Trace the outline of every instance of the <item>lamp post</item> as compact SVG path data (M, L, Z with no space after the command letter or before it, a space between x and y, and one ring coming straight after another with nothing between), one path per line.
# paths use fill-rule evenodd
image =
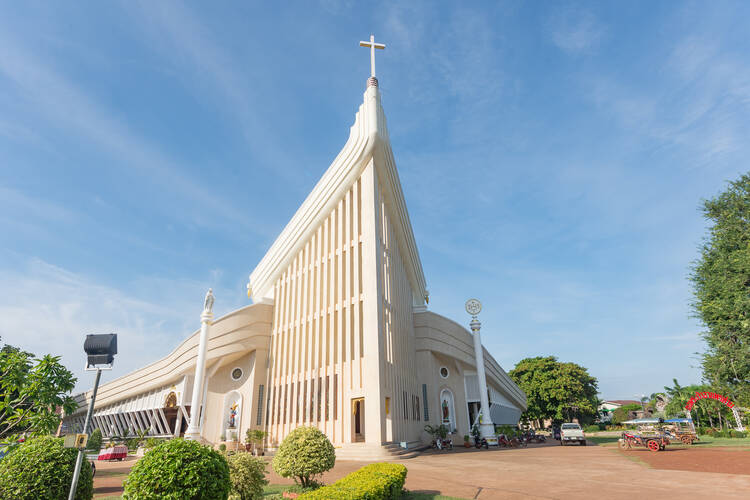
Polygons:
M84 344L84 350L87 355L86 371L96 371L95 381L91 398L84 423L83 434L87 435L93 412L96 397L101 376L101 371L112 368L114 356L117 352L117 334L104 334L102 335L87 335ZM70 489L68 500L74 500L83 459L84 449L79 448Z

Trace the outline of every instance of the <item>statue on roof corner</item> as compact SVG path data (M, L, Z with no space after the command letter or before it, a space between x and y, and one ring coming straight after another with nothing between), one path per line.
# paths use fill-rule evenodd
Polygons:
M214 298L211 287L209 289L204 300L204 312L207 313L211 313L214 302Z

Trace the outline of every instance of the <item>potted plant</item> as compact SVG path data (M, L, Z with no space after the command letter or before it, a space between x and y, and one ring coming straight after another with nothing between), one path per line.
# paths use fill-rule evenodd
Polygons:
M259 429L253 430L248 430L248 439L252 442L253 448L253 453L257 456L263 455L263 443L268 434L267 432Z
M465 448L469 448L470 446L470 436L467 434L468 435L464 435L464 446Z

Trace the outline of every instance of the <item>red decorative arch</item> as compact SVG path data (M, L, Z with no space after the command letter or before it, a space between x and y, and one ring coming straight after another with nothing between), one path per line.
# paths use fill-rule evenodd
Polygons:
M729 399L722 395L716 393L710 392L700 392L696 391L695 395L689 399L685 407L686 410L692 410L693 406L698 400L707 399L713 399L718 401L724 404L729 408L734 408L735 404Z

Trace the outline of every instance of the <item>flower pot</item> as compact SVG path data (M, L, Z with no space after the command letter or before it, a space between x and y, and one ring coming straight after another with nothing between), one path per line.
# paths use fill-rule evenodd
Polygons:
M470 443L467 441L464 442L464 447L466 448L470 448L471 444L470 446Z
M247 452L251 452L252 450L252 444L245 444L245 451Z

